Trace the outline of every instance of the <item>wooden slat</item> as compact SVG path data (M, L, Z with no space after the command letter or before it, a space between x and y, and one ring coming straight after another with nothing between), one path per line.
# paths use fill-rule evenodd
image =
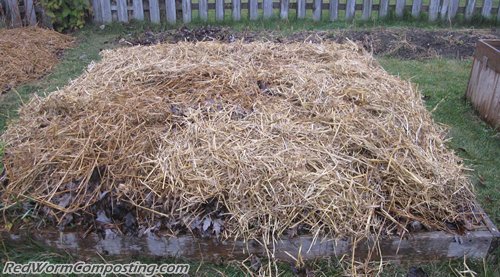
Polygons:
M118 20L121 22L128 22L128 12L127 1L125 0L117 0L117 8Z
M286 20L288 20L289 8L289 0L281 0L280 3L280 18Z
M482 9L481 14L482 16L486 18L490 18L491 16L492 4L492 0L484 0Z
M429 13L429 21L434 22L432 21L436 21L438 17L440 0L430 0L429 10L428 15Z
M34 10L33 0L24 0L24 4L26 21L27 25L34 26L32 25L36 25L37 21L36 20L35 8Z
M388 13L389 4L389 0L380 0L379 14L379 18L383 18L387 17Z
M346 13L345 18L346 16L346 21L351 21L354 19L356 6L355 7L356 0L347 0L346 9Z
M234 21L239 21L241 18L241 0L232 0L232 17Z
M160 23L160 16L159 1L157 0L149 0L149 8L150 18L152 23Z
M420 16L421 11L422 7L422 0L413 0L412 7L412 11L411 13L413 18L419 18Z
M500 22L500 4L497 11L497 22Z
M219 21L223 21L224 19L224 0L216 0L216 9L215 7L216 13L216 20Z
M110 0L100 0L101 4L102 18L102 22L107 23L111 23L112 21L111 5Z
M103 22L102 16L102 12L101 5L99 0L92 0L92 5L93 21L98 23Z
M143 0L133 0L133 18L141 21L144 20L144 13Z
M273 14L273 5L272 0L263 0L263 18L266 19L271 18Z
M189 23L191 22L192 14L191 4L191 0L182 0L182 4L183 22L185 23Z
M476 0L468 0L467 3L465 10L464 16L466 20L468 20L472 19L473 15L474 15Z
M406 3L406 1L404 0L396 0L396 4L395 11L396 17L402 18L404 15L404 11Z
M21 27L22 25L22 19L20 14L19 7L17 1L18 0L6 0L5 3L7 6L8 13L10 18L10 26L15 27Z
M313 5L313 21L319 21L321 20L322 8L322 0L314 0Z
M371 17L372 12L373 0L363 0L362 21L363 20L369 20Z
M177 19L176 10L176 1L174 0L165 0L166 10L166 19L169 24L175 24Z
M448 12L448 18L449 20L453 20L456 17L459 6L459 0L450 0Z
M256 0L249 0L249 19L252 20L257 20L258 18L258 1Z
M443 21L444 20L447 18L447 14L449 5L449 0L443 0L441 6L440 13L440 17Z
M208 19L208 0L199 0L199 16L202 21L207 21Z
M338 0L330 0L329 5L330 21L334 21L338 20Z
M297 17L298 19L302 19L305 18L306 12L306 0L297 0Z

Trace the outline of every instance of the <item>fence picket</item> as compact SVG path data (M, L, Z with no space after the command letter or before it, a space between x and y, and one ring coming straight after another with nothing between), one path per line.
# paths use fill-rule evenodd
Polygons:
M101 5L102 17L102 22L107 23L111 23L112 21L111 5L110 0L102 0L100 1Z
M499 22L500 20L500 5L499 5L497 13L497 22Z
M422 7L422 0L414 0L412 4L412 17L417 18L421 17L420 16L421 11Z
M475 8L476 0L468 0L467 3L464 14L464 16L466 20L470 20L474 14Z
M330 21L334 21L338 20L338 0L330 0L329 8L330 16Z
M191 0L182 0L182 6L183 22L186 23L190 23L191 21L192 15L191 4Z
M159 1L157 0L149 0L149 8L150 18L151 22L156 23L160 23L160 18Z
M346 14L345 12L346 21L350 21L349 22L353 20L355 15L355 8L356 0L347 0L346 7Z
M397 0L396 3L395 11L396 17L402 18L404 15L404 13L406 2L405 0Z
M127 1L125 0L117 0L117 8L118 20L121 22L128 22L128 12Z
M25 18L26 24L31 25L36 25L36 17L34 8L33 4L33 0L24 0L25 16Z
M166 19L169 24L175 24L177 19L176 16L176 4L175 0L165 0L166 10Z
M484 0L482 9L481 13L483 17L488 18L492 17L491 16L492 2L492 0Z
M271 18L273 13L273 5L272 0L263 0L263 18L266 19Z
M102 17L102 13L101 6L99 2L99 0L92 0L92 10L93 18L94 22L95 22L99 23L103 21Z
M17 1L18 0L6 0L5 3L9 12L10 18L10 23L12 27L21 27L22 25L22 19L20 14L19 7Z
M363 0L362 21L363 20L368 20L371 18L372 10L373 0Z
M289 0L281 0L280 3L280 18L286 20L288 19L289 7Z
M447 18L448 7L449 5L449 0L443 0L442 4L441 5L440 16L441 20L443 20Z
M448 12L448 19L451 20L455 18L457 14L459 6L459 0L450 0Z
M224 0L216 0L216 20L219 21L223 21L224 19Z
M305 18L306 12L306 0L297 0L297 17L298 19L302 19Z
M232 17L234 21L239 21L241 18L241 0L232 0Z
M313 21L319 21L321 20L322 6L322 0L314 0L313 5Z
M252 20L257 20L258 18L258 0L249 0L249 19Z
M144 20L144 14L143 1L141 0L134 0L133 3L133 18L139 20Z
M390 0L380 0L379 13L379 18L384 18L388 15L389 1Z
M438 17L440 0L430 0L429 11L429 21L433 22L437 20Z
M208 19L208 0L199 0L199 16L202 21L207 21Z

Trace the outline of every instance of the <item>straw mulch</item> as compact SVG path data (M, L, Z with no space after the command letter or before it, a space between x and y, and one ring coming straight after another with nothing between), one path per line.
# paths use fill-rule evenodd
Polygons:
M64 35L51 30L35 27L24 27L26 28L4 29L0 29L0 92L7 90L15 86L38 78L49 72L58 61L58 57L64 49L71 47L73 40L70 36Z
M462 225L470 215L473 194L460 160L445 146L445 131L433 122L418 93L410 84L388 74L369 56L353 45L325 44L221 43L206 42L129 48L102 51L102 62L90 65L88 72L65 87L44 99L36 98L22 108L19 120L10 126L2 137L5 144L4 161L9 182L1 194L6 204L19 198L34 201L46 217L62 225L86 217L122 229L136 225L138 230L169 230L173 233L191 232L228 238L254 238L267 243L280 236L305 233L330 237L351 236L362 237L372 234L402 234L417 221L430 230L448 230L450 225Z

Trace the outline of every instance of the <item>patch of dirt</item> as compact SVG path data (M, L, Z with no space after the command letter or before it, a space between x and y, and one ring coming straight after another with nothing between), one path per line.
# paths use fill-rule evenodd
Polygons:
M282 43L305 42L318 43L322 41L334 41L339 43L354 42L375 55L380 56L389 56L404 59L422 59L440 57L463 59L473 56L476 42L480 39L500 39L500 30L436 30L414 29L387 29L383 28L364 30L303 31L287 34L275 31L236 31L226 27L221 27L205 26L207 27L191 28L183 27L178 29L155 33L149 31L142 33L124 36L116 42L122 45L147 45L161 43L175 43L181 41L221 41L230 43L240 39L246 42L259 41L270 41Z

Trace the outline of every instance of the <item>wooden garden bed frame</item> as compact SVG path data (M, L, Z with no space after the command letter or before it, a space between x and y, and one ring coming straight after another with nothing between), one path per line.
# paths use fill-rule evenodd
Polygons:
M140 237L134 237L117 235L107 236L104 240L94 232L86 235L82 232L60 232L56 230L22 230L17 232L11 233L4 231L0 233L1 239L9 245L22 245L35 241L35 242L82 256L95 256L96 252L102 255L121 256L150 256L181 257L188 260L219 261L224 260L243 260L252 255L267 257L265 248L253 241L246 243L240 240L231 240L221 241L214 239L205 239L187 235L176 237L159 237L155 235L148 235ZM359 260L369 259L374 260L380 259L380 253L384 261L389 261L401 263L412 262L421 262L451 259L466 257L472 259L483 259L500 244L500 232L484 212L480 212L485 226L482 230L467 232L461 236L444 232L423 232L408 234L403 237L378 237L379 250L370 252L377 241L375 237L359 242L355 249L355 258ZM320 239L314 240L313 236L300 236L295 238L279 240L275 246L274 257L281 261L292 261L299 255L305 260L310 260L335 256L352 255L352 239Z

